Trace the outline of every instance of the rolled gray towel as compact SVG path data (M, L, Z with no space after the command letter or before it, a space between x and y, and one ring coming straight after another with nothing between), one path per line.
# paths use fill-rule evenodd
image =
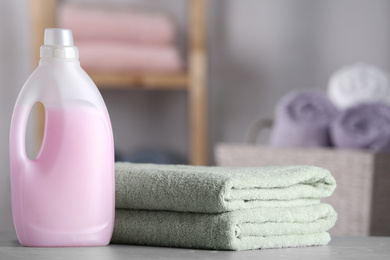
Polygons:
M315 91L294 91L283 98L277 106L276 110L275 123L272 130L270 142L271 146L282 147L325 147L330 146L329 129L330 122L332 121L337 113L336 109L327 98L325 94Z
M340 113L331 125L331 136L334 146L341 148L368 149L375 152L390 152L390 106L379 103L372 103L370 104L363 104L347 109Z

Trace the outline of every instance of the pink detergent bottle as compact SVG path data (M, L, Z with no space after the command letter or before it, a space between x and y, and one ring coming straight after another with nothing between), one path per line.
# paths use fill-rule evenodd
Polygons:
M25 246L48 247L89 246L102 246L108 244L112 235L114 219L114 151L112 129L106 106L95 84L80 66L77 47L73 45L72 30L62 29L46 29L44 43L41 47L41 57L38 68L32 74L23 87L16 102L11 123L10 140L10 161L12 210L15 228L20 243ZM29 159L26 154L25 143L26 126L32 106L38 102L42 103L45 111L45 126L43 141L36 159Z

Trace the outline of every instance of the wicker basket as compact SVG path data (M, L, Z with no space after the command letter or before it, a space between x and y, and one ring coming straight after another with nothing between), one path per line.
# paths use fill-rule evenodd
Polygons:
M220 166L245 167L253 167L275 165L312 165L325 168L331 171L337 183L337 187L332 196L322 201L332 205L338 213L338 220L334 228L329 232L333 235L346 236L390 235L390 155L374 153L361 150L344 150L312 148L274 148L252 144L218 144L215 150L216 163ZM253 124L246 141L253 142L256 131L260 130L264 125L269 126L269 121Z

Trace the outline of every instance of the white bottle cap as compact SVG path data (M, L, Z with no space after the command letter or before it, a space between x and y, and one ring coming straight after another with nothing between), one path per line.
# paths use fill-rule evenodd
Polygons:
M68 29L49 28L45 30L44 41L44 45L52 45L69 46L73 46L73 38L72 31L69 29Z
M44 45L41 46L40 51L40 58L63 58L78 59L79 55L77 47L73 45L73 37L71 29L48 28L45 30L44 41Z

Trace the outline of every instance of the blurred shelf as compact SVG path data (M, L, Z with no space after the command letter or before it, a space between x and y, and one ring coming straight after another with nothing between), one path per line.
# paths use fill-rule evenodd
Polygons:
M207 61L206 38L206 28L207 0L187 0L188 10L188 58L187 71L175 74L157 74L155 73L147 74L96 72L91 71L87 72L99 89L125 89L132 90L136 89L159 90L186 90L188 93L188 102L189 112L188 116L189 132L190 164L195 165L208 165L208 141L207 130L208 126L207 111ZM56 12L60 0L29 0L30 7L31 21L33 39L32 40L34 68L39 61L39 49L43 42L44 29L56 27ZM44 124L42 115L41 120L41 125Z
M189 80L189 76L185 73L165 74L145 74L123 73L92 72L87 71L88 74L100 89L137 89L160 90L184 90L188 89Z

